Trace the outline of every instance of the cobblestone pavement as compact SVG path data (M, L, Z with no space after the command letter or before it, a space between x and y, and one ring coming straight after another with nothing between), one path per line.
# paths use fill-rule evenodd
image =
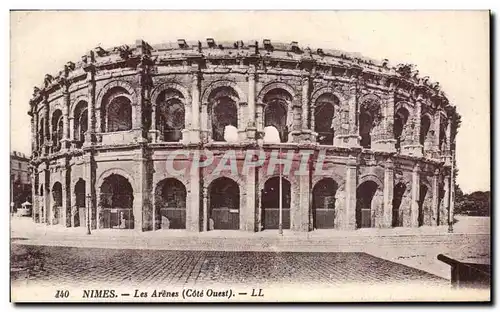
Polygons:
M131 283L138 286L150 287L160 285L182 286L207 285L220 283L237 285L242 284L291 283L324 283L330 285L349 283L365 283L369 284L406 281L427 283L438 286L449 285L449 281L423 271L382 259L360 252L330 252L326 253L276 252L177 251L155 250L129 250L21 245L11 244L11 274L12 286L36 284L38 286L76 286L83 285L87 287Z

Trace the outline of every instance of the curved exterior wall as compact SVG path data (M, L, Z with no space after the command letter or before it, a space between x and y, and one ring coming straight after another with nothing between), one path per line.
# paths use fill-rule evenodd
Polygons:
M91 207L92 228L132 228L145 231L154 229L181 228L191 231L232 228L250 231L258 231L276 226L276 215L263 200L273 187L266 188L266 181L276 175L263 165L252 167L248 171L215 168L229 153L237 162L237 168L242 168L245 161L252 161L251 153L264 153L267 162L272 151L294 152L293 168L300 167L300 153L308 154L307 175L284 174L285 186L291 190L285 199L284 224L293 230L308 231L317 228L354 229L358 227L377 227L443 225L448 223L451 185L450 166L456 131L454 124L455 111L437 84L417 76L409 64L391 68L386 61L380 63L338 51L301 49L296 43L279 44L268 41L219 43L210 39L205 43L179 41L175 43L152 46L139 40L134 47L123 46L108 50L95 48L76 63L68 62L57 76L46 75L43 86L35 89L30 105L32 128L34 220L66 226L85 226L87 204ZM213 153L215 161L209 166L172 177L167 159L174 159L175 168L189 167L208 151ZM283 143L268 143L264 137L264 127L275 126ZM232 139L224 142L223 130L228 123L236 127ZM314 173L319 162L327 176ZM219 194L232 193L231 199L225 202Z

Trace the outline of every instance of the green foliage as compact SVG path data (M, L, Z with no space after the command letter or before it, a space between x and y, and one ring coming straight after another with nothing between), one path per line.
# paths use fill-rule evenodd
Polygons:
M460 214L472 216L490 216L491 196L490 191L482 192L484 191L479 191L473 192L469 194L464 194L458 185L456 185L455 190L455 213Z

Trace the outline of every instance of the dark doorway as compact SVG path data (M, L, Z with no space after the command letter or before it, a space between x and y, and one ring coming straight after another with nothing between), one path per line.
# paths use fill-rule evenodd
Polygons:
M401 208L402 200L403 202L403 197L406 191L406 185L403 183L399 183L394 186L393 196L392 209L392 227L399 227L403 226L403 216Z
M186 189L182 182L176 179L169 178L159 182L156 188L155 195L155 207L156 211L155 216L155 229L186 229L186 196L187 194Z
M262 217L262 225L263 229L279 229L279 177L273 177L266 181L261 197ZM290 212L291 190L290 182L284 178L282 178L282 229L290 229Z
M336 193L338 188L338 184L334 180L330 178L326 178L321 180L314 186L313 191L313 224L314 228L321 229L330 229L335 227L336 209Z
M378 187L377 183L370 181L366 181L361 184L357 189L356 214L356 228L369 228L373 226L372 221L372 203L373 199Z
M100 190L100 196L101 216L99 216L99 221L102 228L121 229L134 229L133 202L133 190L131 185L127 179L120 175L116 174L112 174L103 181Z
M239 218L240 208L240 193L238 184L230 178L222 177L212 182L209 188L209 208L210 206L209 215L209 230L239 230L240 226Z

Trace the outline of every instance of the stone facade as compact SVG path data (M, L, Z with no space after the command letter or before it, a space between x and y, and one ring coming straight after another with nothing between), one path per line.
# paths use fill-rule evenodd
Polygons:
M139 39L133 47L123 46L108 50L96 47L76 63L68 62L57 76L46 75L43 86L35 88L29 111L32 125L32 183L35 221L66 226L85 226L89 207L92 227L139 230L182 229L195 232L216 229L237 229L247 231L259 231L276 227L278 177L258 166L243 173L225 169L213 175L216 165L201 168L180 176L169 176L167 159L175 154L174 167L183 167L200 161L201 152L211 152L218 161L232 152L241 168L249 151L264 152L268 161L272 150L310 152L309 169L320 161L330 176L306 175L284 175L282 182L283 227L300 232L321 228L355 229L361 227L430 226L447 224L453 213L449 211L453 182L450 178L456 112L436 83L419 77L410 65L390 66L387 60L377 62L342 52L298 47L296 42L285 44L270 42L217 42L208 38L205 43L180 41L152 46ZM267 143L264 135L266 127L275 127L281 142ZM228 125L236 129L231 141L226 138ZM299 166L300 160L293 158L293 165Z

